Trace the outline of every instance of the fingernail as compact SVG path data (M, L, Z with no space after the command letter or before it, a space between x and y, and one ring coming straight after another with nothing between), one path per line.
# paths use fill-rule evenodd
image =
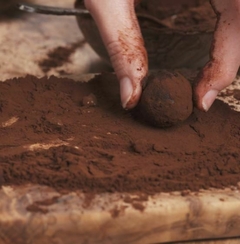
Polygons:
M216 98L218 94L218 91L216 90L211 90L207 92L204 96L202 101L202 105L203 109L207 112L210 108Z
M120 86L121 100L123 108L126 108L126 106L131 98L133 92L133 88L131 80L127 77L124 77L124 78L120 80Z

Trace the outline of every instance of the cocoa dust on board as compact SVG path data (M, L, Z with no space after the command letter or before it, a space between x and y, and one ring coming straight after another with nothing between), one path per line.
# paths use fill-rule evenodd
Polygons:
M130 112L125 111L121 108L117 81L114 76L106 74L95 78L88 83L81 83L55 77L38 79L30 76L24 78L14 79L0 84L0 185L19 185L29 183L51 186L58 190L81 190L88 193L113 192L145 193L150 194L160 192L207 189L211 187L220 188L238 184L240 177L240 125L240 113L232 110L228 105L220 101L216 101L208 113L195 110L188 120L175 127L164 129L154 128L134 119Z
M47 72L53 68L55 68L60 67L66 63L70 62L70 58L71 56L75 51L86 43L85 40L84 41L73 43L69 46L65 47L60 46L52 50L48 53L46 58L40 61L39 62L39 66L42 70L43 72Z

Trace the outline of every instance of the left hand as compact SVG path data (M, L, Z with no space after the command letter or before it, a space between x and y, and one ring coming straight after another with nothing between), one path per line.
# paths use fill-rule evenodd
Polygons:
M210 60L205 66L200 73L198 83L195 90L195 95L198 108L204 111L208 111L215 99L219 92L226 87L231 84L235 77L239 68L240 62L240 0L211 0L211 3L218 17L218 21L214 35L214 39L212 45Z

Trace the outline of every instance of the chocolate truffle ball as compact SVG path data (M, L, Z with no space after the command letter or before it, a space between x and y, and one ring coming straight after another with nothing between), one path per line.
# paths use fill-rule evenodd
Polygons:
M142 119L143 119L152 125L159 127L168 127L173 126L185 120L189 117L192 112L193 108L192 93L192 87L189 81L183 76L179 73L175 71L162 70L151 74L147 77L143 85L143 92L139 103L137 109L139 112Z

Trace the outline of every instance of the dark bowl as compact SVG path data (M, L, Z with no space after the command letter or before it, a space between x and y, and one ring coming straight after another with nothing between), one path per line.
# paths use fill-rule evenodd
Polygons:
M146 25L146 19L139 18L139 22L144 40L149 59L149 69L170 68L189 68L194 69L202 67L206 63L209 58L209 52L213 36L213 27L212 29L197 31L188 31L186 30L182 31L176 30L166 27L161 27L154 25ZM91 45L98 55L110 63L110 59L103 43L96 25L93 19L90 15L84 15L80 16L77 16L77 21L80 29L85 37L86 41ZM75 6L77 8L84 8L82 1L76 1ZM185 2L190 0L181 0ZM159 3L164 4L160 0ZM155 0L147 0L150 1L157 1Z

